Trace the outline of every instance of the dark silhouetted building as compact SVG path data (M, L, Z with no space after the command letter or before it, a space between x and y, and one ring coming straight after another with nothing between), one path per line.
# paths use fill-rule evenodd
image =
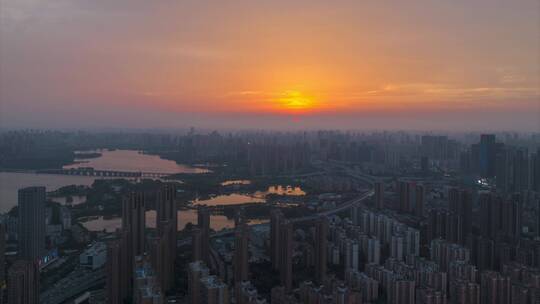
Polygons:
M46 231L45 216L45 209L46 191L45 187L29 187L18 190L18 208L19 218L18 223L19 253L20 258L27 260L37 261L45 254L45 235Z
M205 206L200 206L198 209L198 226L201 232L201 244L200 248L201 260L206 263L209 263L210 251L210 210Z
M531 184L531 190L538 192L540 192L540 148L538 148L536 152L531 155L531 161L530 159L531 169L531 181L530 186Z
M158 192L156 206L156 222L158 233L161 237L167 230L170 237L169 239L170 243L169 248L171 257L176 257L176 237L178 222L177 210L176 195L176 186L171 184L165 184Z
M489 192L483 192L479 194L478 200L480 207L480 229L481 235L487 238L495 239L498 233L502 227L502 215L501 213L502 209L503 201L501 197Z
M144 193L137 193L133 192L123 198L122 219L122 230L128 233L129 243L131 249L131 253L133 256L142 255L145 251L145 238L146 240L145 231L145 202Z
M107 258L105 270L106 270L106 300L108 304L121 304L128 296L128 289L130 277L128 277L131 272L128 268L128 263L123 259L124 257L126 248L122 247L123 243L122 239L111 241L107 243Z
M424 211L425 192L425 188L423 185L417 184L415 186L415 196L414 215L422 218Z
M280 230L280 259L279 268L281 285L284 286L287 291L290 291L292 287L292 278L293 274L292 272L293 238L293 225L290 221L284 220L281 225Z
M496 138L494 134L482 134L478 146L478 167L480 175L485 178L494 177L496 170L496 157L499 147L496 142Z
M283 213L278 209L273 209L270 214L270 223L271 227L270 236L270 256L273 268L276 270L279 270L280 252L280 233L281 223L283 219Z
M176 235L173 225L174 224L163 220L161 225L163 230L161 231L159 236L155 237L150 240L150 258L152 267L155 272L155 275L163 291L168 291L174 287L174 274L175 264L174 257L170 248L172 241L172 234Z
M375 206L379 209L383 209L384 207L384 196L385 186L383 181L378 181L374 183L375 193Z
M390 300L390 303L411 304L415 304L415 280L410 280L401 279L395 281L391 283L388 293L388 296Z
M249 227L246 223L242 223L237 227L235 229L234 261L233 265L234 271L234 279L235 283L239 283L248 280L249 272L248 264L249 260L249 253L248 249L249 243Z
M212 275L200 279L200 289L201 287L200 302L197 303L206 304L228 304L229 302L228 286L217 277Z
M177 228L178 224L176 198L176 186L171 184L167 184L162 186L158 193L157 198L156 213L157 217L156 221L158 238L154 242L156 246L153 248L152 263L157 275L160 284L164 291L167 291L174 287L174 267L176 258L177 236Z
M23 260L16 260L9 270L8 277L8 304L39 304L39 267L37 261Z
M197 227L193 227L192 232L192 260L193 262L200 261L202 260L202 256L201 252L202 248L202 230Z
M521 233L522 225L522 203L520 195L512 195L511 197L503 201L501 213L501 217L502 223L501 222L502 234L503 236L512 238L516 238L520 237Z
M207 266L201 261L196 261L188 264L188 292L191 304L197 304L201 303L201 279L205 278L205 277L209 276L209 270Z
M507 193L522 192L530 189L533 190L534 168L533 157L529 158L528 150L524 148L507 147L498 151L496 158L496 187L498 192Z
M326 217L322 217L316 222L314 246L315 250L315 277L317 281L321 284L323 283L326 277L327 266L328 228L328 220Z
M422 216L423 214L424 203L425 195L425 190L424 186L417 183L413 181L400 180L398 183L399 205L399 211L405 213L413 214L417 216Z
M467 190L455 188L451 188L448 193L449 201L449 208L451 212L459 217L460 219L459 221L461 226L460 229L460 243L465 243L468 235L472 232L472 206L473 204L471 191Z
M6 245L6 231L5 226L4 224L0 224L0 303L3 303L3 299L5 294L6 288L6 261L5 257Z
M505 304L510 303L510 279L504 276L497 272L491 271L486 271L481 274L481 303L500 304Z

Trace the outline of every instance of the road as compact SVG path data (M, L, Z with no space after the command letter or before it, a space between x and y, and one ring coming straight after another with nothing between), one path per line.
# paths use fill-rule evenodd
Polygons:
M40 295L40 304L60 304L92 288L105 284L105 269L100 269L95 271L79 268L71 273L67 276L54 284L55 285Z
M337 208L330 210L318 213L314 215L307 216L293 219L289 220L293 223L297 223L314 220L323 216L331 216L346 210L360 203L374 195L374 191L370 190L359 197L346 202L338 206Z

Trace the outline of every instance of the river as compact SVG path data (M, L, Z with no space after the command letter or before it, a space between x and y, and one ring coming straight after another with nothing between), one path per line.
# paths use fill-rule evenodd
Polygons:
M64 168L91 167L97 170L124 171L132 172L173 173L202 173L207 171L201 168L196 168L185 165L179 164L173 161L162 159L159 156L144 154L139 151L131 150L98 150L96 151L83 151L86 152L98 152L102 154L100 157L88 159L77 159L75 164L64 166ZM95 179L100 177L59 175L28 173L0 172L0 212L7 212L17 204L18 189L31 186L45 186L48 191L53 191L64 186L71 185L91 185Z
M64 166L64 169L87 167L91 167L97 170L124 171L125 172L140 172L163 173L171 174L178 173L200 173L209 172L206 169L193 167L187 165L179 164L170 160L163 159L156 155L145 154L141 151L131 150L96 150L92 151L80 151L83 152L97 152L102 154L99 158L79 159L75 159L76 163Z

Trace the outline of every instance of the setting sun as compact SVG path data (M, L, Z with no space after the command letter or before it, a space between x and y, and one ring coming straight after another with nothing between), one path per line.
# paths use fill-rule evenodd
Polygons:
M315 104L312 98L305 95L298 91L286 91L278 100L280 107L286 110L291 111L302 111L311 110L315 108Z

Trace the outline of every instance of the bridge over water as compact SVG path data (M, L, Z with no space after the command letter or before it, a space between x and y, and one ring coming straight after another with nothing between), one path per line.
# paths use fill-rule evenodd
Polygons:
M72 168L70 169L55 169L43 170L37 171L37 173L48 174L72 175L83 176L108 177L116 177L139 178L157 178L164 177L170 175L169 173L149 172L136 172L126 171L104 170L96 170L92 168Z

